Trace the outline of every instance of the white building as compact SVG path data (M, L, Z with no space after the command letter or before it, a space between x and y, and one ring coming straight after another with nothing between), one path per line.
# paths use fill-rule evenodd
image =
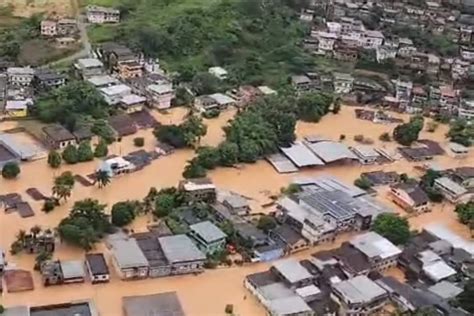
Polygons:
M98 89L112 86L117 85L121 82L117 79L111 76L107 75L102 75L100 76L94 76L87 79L87 83L88 82Z
M132 93L132 89L128 86L124 84L120 84L118 85L102 88L101 87L100 92L103 96L106 102L110 105L116 105L120 103L122 99L122 98Z
M224 68L216 66L217 67L213 67L209 68L208 72L221 80L224 80L228 78L228 73Z
M384 36L380 31L368 30L362 34L361 39L362 44L363 48L368 49L375 49L378 47L382 46L382 45L384 41Z
M83 77L81 78L86 78L94 76L98 76L103 74L104 65L101 61L95 58L87 58L83 59L79 59L74 65L75 68L78 73Z
M112 23L116 23L120 22L120 11L116 9L103 7L99 6L87 6L86 11L87 19L89 23L97 24Z
M434 188L439 190L446 199L452 203L458 203L465 202L464 199L468 198L467 193L468 195L468 190L459 184L447 177L442 177L435 180L434 184Z
M357 249L365 255L372 269L381 272L396 266L398 257L403 252L387 239L374 232L370 232L356 236L349 241L351 245Z
M7 69L8 82L12 85L23 86L29 86L31 83L34 77L35 72L33 68L29 67L11 67Z
M318 52L321 53L327 54L334 51L334 45L338 37L338 35L334 33L324 32L320 31L315 33L315 36L318 40Z
M173 89L172 84L168 83L163 83L161 84L154 84L150 85L146 88L151 100L151 105L158 109L167 109L171 107L171 100L175 97L175 93Z
M471 120L474 119L474 100L462 100L461 105L458 109L458 116L463 119Z
M100 171L104 171L108 173L110 177L114 177L122 174L129 173L135 170L135 165L121 157L115 157L106 160L102 162L99 168Z

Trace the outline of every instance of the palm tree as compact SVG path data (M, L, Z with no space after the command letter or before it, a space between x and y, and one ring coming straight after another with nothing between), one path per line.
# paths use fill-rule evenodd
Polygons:
M98 183L98 187L100 188L104 187L110 183L111 182L111 178L108 172L103 170L98 170L96 173L96 182Z
M52 193L58 198L58 200L64 199L66 202L68 197L70 197L72 192L72 188L69 186L61 184L57 185L54 185L52 189Z

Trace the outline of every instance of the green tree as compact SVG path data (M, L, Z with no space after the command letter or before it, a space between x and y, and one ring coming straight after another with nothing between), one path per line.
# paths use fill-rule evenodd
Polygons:
M184 132L179 126L175 125L161 125L154 130L154 134L158 141L169 144L176 148L183 148L187 146L187 144Z
M277 226L277 223L274 217L272 216L266 215L264 215L260 217L258 222L257 227L267 233L273 229Z
M220 158L219 151L215 148L207 146L206 147L202 147L198 148L197 153L198 154L197 159L197 163L201 166L206 169L213 169L217 166L218 166L220 162Z
M212 94L218 92L221 88L220 86L221 84L219 79L213 75L207 72L202 72L196 74L192 80L191 86L197 95L201 95Z
M458 219L462 224L467 225L473 220L474 220L474 202L472 201L471 201L467 203L458 204L455 209L456 214L457 212Z
M470 313L474 313L474 279L470 279L465 283L464 288L462 293L458 295L456 299L459 305L466 311Z
M222 166L226 166L228 167L232 166L238 162L239 154L239 149L237 144L229 142L224 142L219 145L218 149L220 158L220 163Z
M336 98L336 99L333 104L332 112L335 114L338 114L340 112L341 108L341 100L340 98Z
M300 97L297 101L298 112L298 116L301 120L311 122L318 122L321 118L323 116L329 112L329 109L332 102L332 98L328 98L318 93L309 93Z
M62 154L62 158L66 163L71 164L76 164L78 161L78 152L76 146L69 144L64 150Z
M92 150L90 142L86 141L84 141L80 143L77 150L77 161L80 162L92 161L94 157L94 154Z
M361 176L354 181L354 185L364 190L367 190L371 188L372 187L372 183L366 178L367 177Z
M155 208L154 213L156 217L162 218L168 216L171 212L176 206L176 202L174 196L170 194L160 194L156 197L155 204Z
M474 125L465 120L459 119L451 123L449 133L448 131L447 137L453 142L458 143L465 146L471 146L474 140Z
M48 163L51 168L59 168L60 164L61 166L62 160L61 155L56 151L55 150L51 150L48 155Z
M372 230L386 238L393 243L397 245L404 244L409 241L410 235L410 228L407 219L399 217L398 215L390 213L386 213L377 216L372 226Z
M64 172L59 176L54 179L54 184L52 190L53 195L58 198L58 200L64 199L65 201L71 196L73 188L74 188L75 181L74 177L72 173L68 171Z
M103 170L98 170L95 175L96 177L96 181L98 185L99 188L102 188L108 185L111 181L111 177L109 173L107 171Z
M95 121L94 122L94 123L91 129L91 130L94 134L98 136L108 144L110 144L114 142L116 138L116 134L112 128L107 121L107 120L103 119L99 119Z
M104 211L105 205L101 204L96 200L88 199L75 202L68 216L60 222L57 228L58 233L61 240L73 245L80 247L86 250L91 250L94 244L107 234L113 232L113 227Z
M185 167L184 172L183 170L182 176L187 179L204 177L206 174L206 169L202 166L200 164L196 158L195 158L191 160L190 160Z
M94 152L94 156L98 158L106 157L108 154L108 147L107 142L103 139L101 138L95 148Z
M142 137L135 137L133 141L135 146L138 147L143 147L145 143L145 139Z
M131 223L135 219L137 202L135 201L125 201L123 202L119 202L113 205L111 212L111 221L115 226L122 227Z
M17 177L20 173L21 171L19 165L15 162L8 162L3 166L2 171L2 177L6 179L13 179Z
M247 163L252 163L256 161L260 156L260 149L258 145L255 141L251 140L243 140L240 145L239 152L238 160Z
M62 87L52 90L48 93L40 97L37 103L37 114L40 120L47 123L57 122L66 125L70 130L74 129L78 116L89 116L95 119L105 118L108 114L108 106L100 93L95 87L84 81L72 81Z
M42 211L46 213L49 213L54 210L54 209L57 205L56 201L53 199L46 199L43 204Z
M184 138L186 145L191 147L195 145L200 142L201 137L205 136L207 132L207 127L203 124L202 118L192 115L186 119L180 126L183 132Z
M418 140L419 134L423 128L423 121L424 123L423 117L416 116L411 119L409 123L401 124L396 127L393 132L393 137L396 141L402 145L406 146L410 146L414 142Z

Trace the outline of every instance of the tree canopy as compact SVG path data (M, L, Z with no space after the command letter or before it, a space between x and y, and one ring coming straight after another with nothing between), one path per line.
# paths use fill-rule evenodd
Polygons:
M48 165L52 168L59 168L60 164L61 166L62 160L61 155L56 151L55 150L51 150L48 154Z
M84 81L73 81L57 89L51 90L48 94L41 96L37 103L36 112L39 119L46 123L60 123L72 132L75 128L79 120L85 117L91 117L94 119L104 118L108 116L108 106L102 96L95 87Z
M463 292L457 296L457 303L465 310L470 313L474 313L474 278L473 280L472 278L468 280L464 286Z
M393 137L395 141L402 145L406 146L410 146L414 142L418 140L419 134L423 129L423 125L424 121L423 117L419 116L415 116L407 123L401 124L396 127L393 132Z
M68 216L59 223L57 229L60 239L72 245L80 247L86 250L91 250L96 242L97 242L107 234L113 231L111 223L109 221L107 216L104 211L105 205L101 204L96 200L88 199L75 202Z
M117 226L120 227L130 224L135 218L136 214L136 210L138 202L136 201L125 201L119 202L114 204L111 211L111 223Z
M273 1L255 0L221 1L192 1L186 0L178 5L169 1L131 1L128 12L133 12L117 27L117 31L109 32L103 37L105 27L93 29L91 37L96 38L95 33L101 35L99 40L108 41L113 40L123 42L144 52L147 57L160 57L172 71L179 71L181 80L191 81L194 88L200 93L209 93L219 90L219 85L206 72L208 67L218 65L228 70L230 75L229 82L246 84L267 84L275 86L285 83L289 74L306 70L313 64L313 59L300 45L308 27L298 20L299 6L294 6L295 1L277 0Z
M457 213L459 221L463 224L467 225L474 221L474 202L472 201L471 201L467 203L458 204L455 209L456 214Z
M192 147L198 144L201 137L205 136L207 132L207 127L203 123L202 119L196 116L190 115L181 125L163 125L158 127L154 130L154 134L157 139L161 142L169 144L176 148Z
M468 147L471 146L474 141L474 124L465 120L460 119L455 121L450 125L450 129L447 136L451 141Z
M19 175L21 171L19 166L18 163L14 162L9 162L5 164L2 169L2 177L6 179L13 179L17 177Z
M410 235L410 230L408 220L399 216L395 214L388 213L386 214L382 214L377 216L372 226L372 230L386 238L393 243L397 245L404 244L409 241Z

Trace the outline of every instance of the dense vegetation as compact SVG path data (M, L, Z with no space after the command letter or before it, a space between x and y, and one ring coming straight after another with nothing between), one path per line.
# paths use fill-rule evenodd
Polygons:
M112 232L113 227L104 211L106 205L100 204L97 200L85 199L74 203L69 215L60 222L57 230L61 240L84 249L89 250L93 248L94 244L107 234Z
M460 119L455 121L450 125L450 129L447 135L452 142L458 143L465 146L471 146L474 141L474 124L465 120Z
M396 127L393 132L393 139L402 145L406 146L410 146L414 142L418 140L419 134L423 129L424 121L423 117L419 116L413 116L408 123L401 124Z
M305 1L289 0L266 1L262 0L234 0L194 1L186 0L178 2L162 0L152 1L144 1L116 0L116 5L120 6L124 13L125 19L118 27L96 27L91 30L91 39L101 41L116 40L142 51L149 57L159 57L172 70L186 75L185 81L190 81L199 72L206 71L209 66L217 65L226 68L230 74L230 81L234 83L249 83L256 84L265 83L276 86L287 82L288 74L301 72L312 64L312 59L299 45L306 32L306 27L299 22L298 17L299 10Z
M315 93L309 93L298 97L288 94L284 96L261 98L236 115L234 119L224 128L226 140L216 147L204 147L198 148L196 157L189 161L183 173L185 178L192 178L205 176L206 172L219 166L229 167L239 163L252 163L263 157L276 152L279 146L289 146L295 139L295 128L297 119L316 122L323 116L329 112L333 99L331 95Z
M169 144L176 148L193 147L199 143L201 137L205 136L207 132L207 127L203 124L202 119L196 116L191 115L182 123L178 125L162 125L156 128L154 132L155 137L161 142Z
M385 214L378 215L373 224L372 230L376 232L390 241L395 244L398 245L407 243L410 237L410 230L408 220L397 215L390 213Z
M35 15L27 19L21 20L15 19L12 15L13 8L0 6L0 19L4 19L6 23L8 19L11 20L12 24L0 29L0 56L4 56L7 57L15 62L20 54L22 44L26 41L39 37L41 16Z
M63 125L68 129L72 131L81 123L105 118L108 116L108 105L98 91L91 85L82 81L73 81L60 88L53 90L39 99L37 105L35 113L42 122L49 123L59 123Z
M463 224L468 225L469 225L471 229L474 229L474 202L470 202L462 204L458 204L455 209L456 214L457 213L459 221Z
M443 196L439 190L434 187L434 183L436 179L441 177L442 175L440 172L430 169L421 177L420 182L420 187L426 192L429 199L433 202L438 203L442 202L443 198Z
M19 165L15 162L7 162L3 167L1 173L2 173L2 177L6 179L13 179L17 177L20 173L21 171Z

